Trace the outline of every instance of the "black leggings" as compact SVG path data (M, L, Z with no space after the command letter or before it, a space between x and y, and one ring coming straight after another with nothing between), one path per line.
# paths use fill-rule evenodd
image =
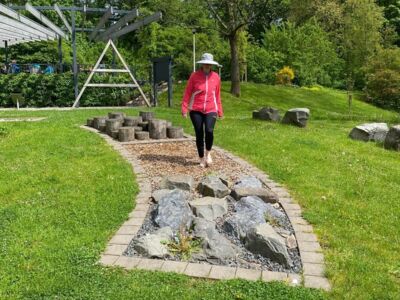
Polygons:
M190 117L194 127L196 136L196 144L198 152L199 157L202 158L204 157L204 131L205 133L205 140L206 150L209 151L212 149L214 135L213 134L214 128L216 121L217 117L217 113L213 112L212 113L204 114L200 112L194 111L190 111Z

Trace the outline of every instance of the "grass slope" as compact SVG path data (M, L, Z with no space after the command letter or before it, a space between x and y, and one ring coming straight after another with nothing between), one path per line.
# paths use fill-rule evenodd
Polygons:
M133 206L132 198L137 191L129 167L98 137L77 128L87 117L104 114L105 110L67 112L0 112L0 116L49 116L48 120L41 123L17 123L0 126L0 158L2 162L0 168L0 297L45 298L58 296L62 298L137 298L151 299L157 297L191 299L252 299L273 297L277 299L311 299L327 296L314 290L287 287L281 284L252 283L243 281L213 282L192 279L178 275L136 271L108 270L95 265L96 260L104 247L107 240L127 216ZM365 121L400 122L396 114L355 101L352 118L347 115L346 94L326 89L312 90L245 84L241 100L229 96L227 84L223 89L223 100L226 117L216 125L216 143L252 162L280 182L285 184L304 209L306 219L313 224L325 250L328 276L333 284L333 291L327 297L339 299L395 299L399 296L400 248L399 222L400 162L398 153L384 150L380 145L352 141L346 137L353 126ZM251 110L268 105L284 110L293 107L310 107L313 116L307 129L251 120ZM171 108L157 108L158 116L173 120L192 132L190 121L181 118L179 114L179 101L183 86L176 88L175 106Z

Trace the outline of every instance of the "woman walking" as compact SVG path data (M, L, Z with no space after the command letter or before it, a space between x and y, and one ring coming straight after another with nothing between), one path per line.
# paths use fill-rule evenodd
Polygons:
M211 70L213 65L220 66L213 58L213 55L205 52L197 63L201 65L199 70L191 74L190 78L187 84L182 103L182 116L187 119L188 111L193 124L196 136L196 144L201 167L211 166L212 162L211 152L213 144L214 135L213 134L217 117L222 118L223 114L220 93L220 87L221 83L219 75ZM203 150L205 145L206 152Z

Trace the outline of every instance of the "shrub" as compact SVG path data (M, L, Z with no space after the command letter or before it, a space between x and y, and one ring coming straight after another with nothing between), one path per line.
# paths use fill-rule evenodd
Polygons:
M380 51L368 61L366 68L367 75L366 78L366 86L365 90L368 98L371 102L381 107L400 111L400 48L396 48L392 49L384 49Z
M277 84L286 85L290 85L295 76L294 75L294 71L290 67L286 66L285 67L278 71L276 75L276 82Z

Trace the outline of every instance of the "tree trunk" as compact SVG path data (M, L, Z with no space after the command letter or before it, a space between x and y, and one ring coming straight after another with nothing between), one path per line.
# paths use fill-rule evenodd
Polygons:
M239 63L238 42L238 36L237 32L233 32L231 36L229 36L230 49L231 59L231 91L230 89L231 94L237 97L240 97L240 68Z

